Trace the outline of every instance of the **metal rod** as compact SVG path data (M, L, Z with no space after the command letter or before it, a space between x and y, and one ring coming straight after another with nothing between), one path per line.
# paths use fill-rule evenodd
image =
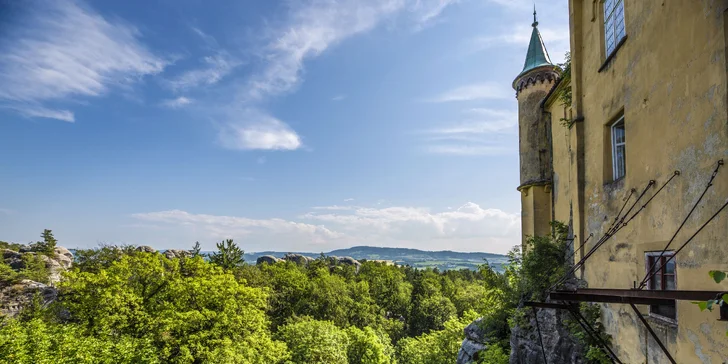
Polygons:
M728 199L719 209L719 210L710 217L691 237L676 250L674 254L668 257L660 266L657 270L648 276L644 278L638 289L642 289L650 279L673 259L674 259L677 254L689 243L713 220L728 206Z
M549 293L552 300L579 302L629 303L654 305L657 304L672 304L675 300L696 301L703 301L710 300L725 293L720 291L675 290L647 290L625 289L578 289L575 291L556 291Z
M533 313L535 318L538 335L544 362L544 364L548 364L544 346L543 343L542 336L538 319L537 315L537 311L535 306L532 306Z
M578 310L568 310L571 314L587 333L596 341L597 341L601 348L610 358L613 363L617 363L622 364L622 363L616 355L607 344L589 324L586 320L580 313Z
M672 364L676 364L676 362L662 342L658 337L649 324L645 319L641 313L634 304L629 304L632 308L637 316L647 329L653 338L657 343L663 351Z
M621 218L619 222L613 229L609 229L605 234L585 256L577 263L559 280L549 288L549 291L561 283L582 266L588 258L592 256L596 250L609 240L614 234L624 227L623 223L626 217L633 209L636 205L644 196L649 189L651 187L655 184L655 180L650 180L645 188L626 213ZM640 209L635 215L642 210Z
M671 238L661 252L659 256L656 261L660 261L678 234L682 229L692 214L700 203L707 192L713 184L713 182L720 168L723 164L722 158L718 163L709 180L705 188L700 196L677 229ZM652 271L656 266L651 266L649 270L640 284L638 289L642 289L646 284L647 280L647 276L653 276Z

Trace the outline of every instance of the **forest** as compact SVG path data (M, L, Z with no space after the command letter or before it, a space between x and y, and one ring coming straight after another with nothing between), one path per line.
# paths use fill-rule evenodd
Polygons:
M243 249L231 240L218 243L218 251L208 256L200 255L199 244L182 257L170 259L160 252L141 251L132 246L107 246L75 251L73 264L55 285L58 295L49 303L37 297L15 317L0 317L0 363L198 363L447 364L454 363L464 336L463 329L478 317L490 343L478 356L479 363L508 364L510 328L519 323L519 302L538 295L563 269L565 239L556 236L530 240L529 254L521 255L520 249L513 249L503 273L496 272L486 261L475 271L466 269L442 271L364 261L358 266L343 264L324 255L304 265L288 261L258 265L245 261ZM42 241L33 244L25 268L17 270L0 260L0 287L10 287L25 279L48 283L49 272L39 257L52 253L57 243L49 230L45 230ZM18 245L0 242L0 249L17 250Z

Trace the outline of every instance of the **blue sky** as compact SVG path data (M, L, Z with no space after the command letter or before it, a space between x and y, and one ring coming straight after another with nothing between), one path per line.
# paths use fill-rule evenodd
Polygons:
M198 239L206 250L223 238L234 238L246 251L323 251L356 245L394 246L438 250L505 252L520 242L520 211L518 165L517 104L510 84L522 68L531 28L533 2L516 0L387 0L214 1L188 0L103 1L5 1L0 17L0 240L27 242L36 239L44 228L52 229L63 246L92 247L102 243L150 245L160 249L189 247ZM553 62L561 62L568 47L568 11L566 1L538 1L540 29Z

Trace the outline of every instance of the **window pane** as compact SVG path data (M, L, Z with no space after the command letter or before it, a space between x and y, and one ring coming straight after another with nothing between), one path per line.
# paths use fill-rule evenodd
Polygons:
M650 289L657 290L662 290L662 275L658 272L659 273L655 274L651 280L650 287Z
M676 288L675 276L673 275L665 275L664 278L666 285L666 290L675 290Z
M676 318L676 309L674 304L670 305L654 305L650 306L650 313L655 314L669 318L674 319Z
M675 272L675 262L674 258L667 262L666 261L665 270L665 274L674 274ZM666 256L665 260L666 260L671 256Z
M622 178L625 174L625 147L626 146L622 145L616 147L616 174L615 179Z

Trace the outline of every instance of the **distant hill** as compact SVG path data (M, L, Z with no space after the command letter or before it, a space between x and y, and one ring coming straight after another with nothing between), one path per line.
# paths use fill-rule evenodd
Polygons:
M408 265L419 268L436 267L441 270L456 269L475 269L487 261L499 271L503 271L503 266L507 261L507 257L499 254L477 252L427 251L415 249L359 246L343 249L339 249L323 253L328 256L349 256L358 259L391 261L400 265ZM281 258L288 252L265 251L245 254L246 261L253 263L262 255L270 255ZM315 258L322 253L302 252L289 252Z

